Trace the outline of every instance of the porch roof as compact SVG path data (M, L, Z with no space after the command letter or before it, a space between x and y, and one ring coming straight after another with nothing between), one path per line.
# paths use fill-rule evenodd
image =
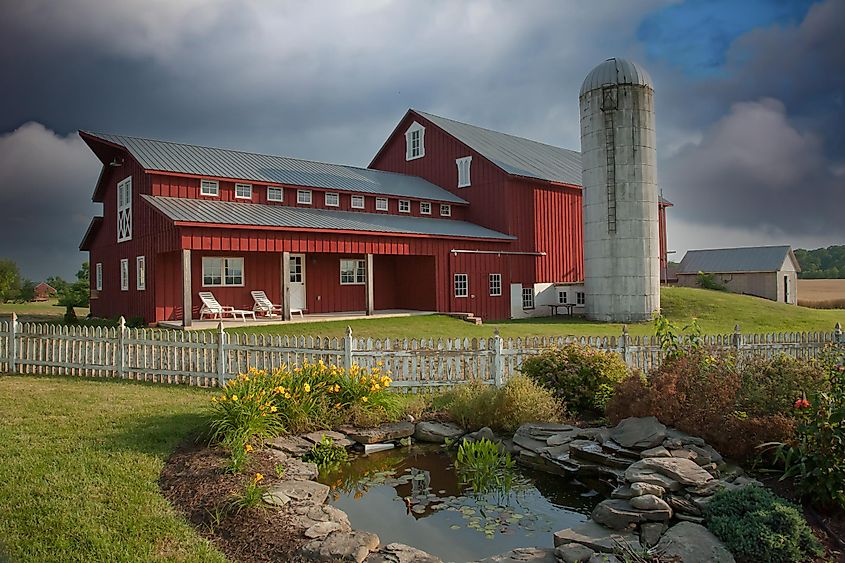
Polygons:
M324 230L353 231L408 235L419 235L452 238L492 239L509 241L517 238L467 221L358 212L326 210L276 205L255 204L235 202L154 196L143 194L142 198L175 223L242 226L303 230Z

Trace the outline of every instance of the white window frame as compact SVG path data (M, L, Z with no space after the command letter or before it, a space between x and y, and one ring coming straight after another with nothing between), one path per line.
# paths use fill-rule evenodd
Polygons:
M120 259L120 279L121 291L128 291L129 287L129 263L128 259Z
M432 206L431 202L420 202L420 213L424 215L431 215L432 211Z
M502 296L502 277L500 273L490 273L488 277L489 285L489 296Z
M522 309L527 310L535 309L535 293L533 285L528 287L522 286Z
M579 305L585 305L585 292L581 291L576 293L576 304Z
M142 291L146 289L146 275L145 260L145 256L136 256L136 290Z
M279 186L267 186L267 201L280 202L284 201L284 189ZM271 194L275 194L278 193L278 198L271 196Z
M244 258L232 256L208 256L202 258L202 287L244 287ZM239 282L234 274L235 270L240 272Z
M425 129L422 125L415 121L411 125L405 132L406 142L406 160L408 161L417 159L425 156L425 142L424 144Z
M313 199L313 195L311 190L297 190L297 203L304 205L312 205Z
M411 211L411 204L410 200L401 200L401 198L398 202L398 211L401 213L410 213Z
M253 193L253 187L251 184L241 183L235 183L235 199L246 199L251 200ZM245 193L245 195L241 195L241 193ZM241 192L238 191L241 190Z
M324 198L325 206L330 207L339 207L340 201L340 197L339 193L335 192L326 192Z
M132 177L130 176L117 183L117 211L116 215L117 225L117 242L121 243L132 239L132 225L133 221L132 204Z
M102 263L95 263L95 289L98 291L102 291L103 285L103 274Z
M440 207L440 216L445 217L451 217L451 205L449 204L441 204Z
M219 197L219 182L216 180L201 179L200 184L200 195L204 196L215 197Z
M389 202L387 198L376 198L375 203L375 207L376 211L389 211Z
M456 298L467 298L469 294L468 287L468 274L464 273L455 273L454 276L454 293Z
M340 285L364 285L366 281L366 261L362 259L356 259L342 258L340 261Z
M470 171L472 156L468 156L456 159L456 164L458 173L457 188L471 187Z
M353 195L351 196L350 207L353 209L365 209L365 200L364 196Z

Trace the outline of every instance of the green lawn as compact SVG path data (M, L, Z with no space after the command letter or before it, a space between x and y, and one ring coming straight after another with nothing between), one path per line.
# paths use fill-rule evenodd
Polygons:
M159 494L157 482L164 461L184 436L203 425L203 413L210 391L199 389L65 378L0 376L0 556L0 560L43 562L54 561L116 562L121 561L225 561L224 557L196 533Z
M620 335L622 325L590 322L581 318L555 317L485 323L479 327L454 318L433 315L409 317L346 321L336 321L239 328L233 326L228 332L263 334L342 336L347 325L352 327L354 334L359 337L390 338L489 337L498 328L504 337L516 337L560 335ZM706 334L732 333L737 323L743 332L818 331L832 331L837 321L845 325L845 310L818 310L777 303L754 297L700 289L669 287L661 291L663 313L675 323L684 325L696 317ZM652 335L654 330L651 323L629 325L629 333L633 335Z
M19 316L20 320L45 321L61 321L65 312L65 308L57 305L57 299L50 299L42 302L12 303L4 303L0 302L0 318L7 318L14 312ZM75 310L78 317L83 318L88 315L89 309L77 307Z

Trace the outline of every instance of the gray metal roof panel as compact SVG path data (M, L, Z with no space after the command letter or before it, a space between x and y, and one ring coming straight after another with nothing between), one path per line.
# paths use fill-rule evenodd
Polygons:
M648 72L641 66L635 62L619 58L610 58L597 66L588 74L583 83L580 92L580 96L592 90L606 86L622 84L631 84L647 86L653 89L653 82Z
M767 272L772 272L780 270L786 258L791 252L791 246L770 246L718 249L688 251L680 263L677 274L695 274L699 272L712 273Z
M513 236L491 230L473 223L457 220L345 211L339 211L277 205L255 204L212 200L151 196L144 194L143 198L173 221L233 225L303 229L321 229L419 235L466 238L481 238L503 240L516 240Z
M88 133L103 140L125 147L145 169L260 182L291 185L439 201L465 205L465 200L419 177L371 169L231 150L125 136L95 133Z
M417 110L412 111L427 119L492 162L506 172L510 174L582 186L581 173L581 152L566 149L452 120Z

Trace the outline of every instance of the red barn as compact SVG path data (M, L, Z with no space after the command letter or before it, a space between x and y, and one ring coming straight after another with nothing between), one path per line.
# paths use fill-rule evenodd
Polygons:
M81 132L80 136L104 164L92 200L103 203L103 215L93 219L79 249L90 252L92 315L142 317L149 323L180 320L186 325L199 316L199 291L211 291L221 304L249 310L253 307L252 290L264 290L271 301L310 313L397 310L468 312L487 320L549 315L548 304L565 302L583 306L583 252L579 153L409 109L367 168L362 168L131 137ZM665 261L665 208L669 203L660 201L661 261Z

